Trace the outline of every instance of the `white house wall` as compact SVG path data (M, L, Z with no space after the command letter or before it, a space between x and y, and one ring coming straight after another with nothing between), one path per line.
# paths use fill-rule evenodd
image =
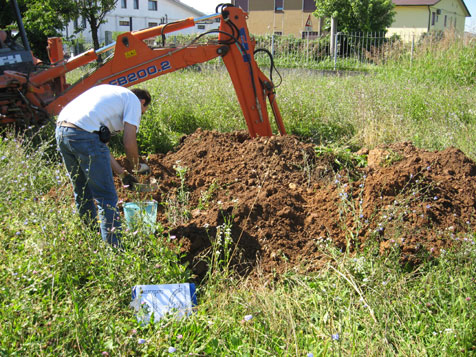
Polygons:
M156 23L160 25L162 20L166 18L168 23L185 19L190 17L197 18L204 16L204 14L186 5L173 0L157 0L157 11L148 10L148 0L139 0L139 9L133 9L133 0L127 0L127 8L121 8L122 1L118 0L116 9L105 15L106 23L101 25L98 34L100 44L106 44L106 32L115 33L121 33L131 31L130 26L120 26L121 21L130 22L132 18L132 31L148 28L150 23ZM193 27L172 33L168 36L182 34L198 34L209 30L218 28L219 23L213 22L211 23L203 23L197 24ZM75 37L82 37L86 43L92 43L92 38L89 24L86 23L86 29ZM74 31L74 25L73 21L63 33L65 37L73 35ZM79 25L81 26L81 20L78 20Z

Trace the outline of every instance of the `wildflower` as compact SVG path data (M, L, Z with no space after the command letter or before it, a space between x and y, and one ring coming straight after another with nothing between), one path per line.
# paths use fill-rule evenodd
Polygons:
M436 201L437 199L438 201L438 197L436 195L433 199Z
M102 354L104 356L109 356L109 353L105 351L103 351Z
M307 357L314 357L314 354L310 352L310 353L307 354Z
M254 317L251 315L245 315L244 317L244 321L248 321L252 319Z
M471 297L466 297L466 301L470 301L471 299Z
M171 346L171 347L168 348L168 352L171 353L172 353L176 352L176 348Z
M21 232L17 231L16 234L17 236L21 234Z
M332 340L338 341L340 337L338 333L334 334L332 334Z
M176 239L176 236L175 235L171 235L170 238L172 240Z
M146 340L141 338L139 339L138 340L138 344L145 344L146 342Z
M183 336L184 335L180 334L178 335L177 336L178 341L179 340L183 338Z

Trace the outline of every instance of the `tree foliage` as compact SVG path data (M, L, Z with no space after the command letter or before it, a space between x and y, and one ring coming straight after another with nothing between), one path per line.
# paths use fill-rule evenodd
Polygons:
M62 0L17 0L25 30L33 53L37 57L44 61L48 61L47 50L46 52L47 42L47 38L61 35L61 31L66 25L76 14L76 6L74 1ZM15 14L11 5L11 0L0 0L0 6L2 10L0 17L0 28L11 29L17 29L18 27Z
M61 32L67 25L71 21L75 19L85 19L90 25L95 50L99 47L98 32L100 24L104 24L105 15L116 7L117 0L17 0L22 17L23 22L31 48L35 56L46 62L48 58L46 50L48 37L61 36ZM2 10L0 14L0 28L13 29L17 29L16 19L11 2L14 0L0 0L0 7ZM77 28L78 32L83 28Z
M337 21L338 31L347 33L356 32L379 32L386 31L388 27L392 24L395 14L392 0L316 0L316 10L314 14L317 17L329 18L334 17Z
M77 2L77 7L78 15L85 19L90 25L94 48L97 49L100 47L98 35L99 26L105 22L105 18L106 14L115 9L117 4L117 0L86 0Z

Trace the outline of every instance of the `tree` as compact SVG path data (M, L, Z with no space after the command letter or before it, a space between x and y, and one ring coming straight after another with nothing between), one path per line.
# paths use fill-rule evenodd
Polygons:
M49 61L46 49L48 37L61 36L60 32L65 26L75 15L75 8L71 1L59 0L17 0L18 4L27 36L31 49L35 56L45 62ZM10 2L14 0L0 0L0 6L2 10L0 17L0 28L13 29L17 29L16 17Z
M316 0L316 7L315 16L328 19L332 17L336 19L339 31L347 33L356 32L384 32L393 22L395 14L392 0Z
M98 33L100 25L105 23L105 17L107 13L115 9L118 0L78 0L76 3L78 15L84 18L89 24L91 31L94 49L100 48Z
M116 7L117 0L17 0L23 20L24 25L31 48L35 56L46 62L48 58L46 50L48 37L62 36L60 31L66 27L68 23L74 19L83 18L89 23L91 30L94 48L98 49L100 46L98 35L99 26L104 23L106 14L111 11ZM0 15L0 28L16 28L16 19L10 2L14 0L0 0L0 8L2 8Z

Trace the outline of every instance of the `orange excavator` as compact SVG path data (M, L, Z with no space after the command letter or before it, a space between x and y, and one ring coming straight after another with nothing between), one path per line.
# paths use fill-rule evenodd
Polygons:
M16 1L13 0L23 45L8 45L8 41L0 42L0 73L0 124L35 125L41 124L58 114L67 103L91 87L101 84L109 84L129 87L165 74L219 57L223 60L231 79L251 137L273 135L267 108L269 102L279 133L284 136L286 133L276 100L275 85L259 68L255 59L255 40L250 37L246 22L247 14L239 8L229 4L219 4L215 14L196 19L190 18L142 30L124 33L118 36L116 42L97 50L93 49L65 60L61 38L48 38L48 53L51 65L37 65L38 60L31 54ZM180 47L165 47L165 34L194 26L197 22L220 18L220 27L197 36L190 44ZM96 70L71 85L66 82L66 73L97 60L100 55L112 52L114 53L103 61ZM218 33L218 39L214 43L196 44L198 38L210 33ZM158 48L149 47L145 40L160 36L163 40L163 46Z

